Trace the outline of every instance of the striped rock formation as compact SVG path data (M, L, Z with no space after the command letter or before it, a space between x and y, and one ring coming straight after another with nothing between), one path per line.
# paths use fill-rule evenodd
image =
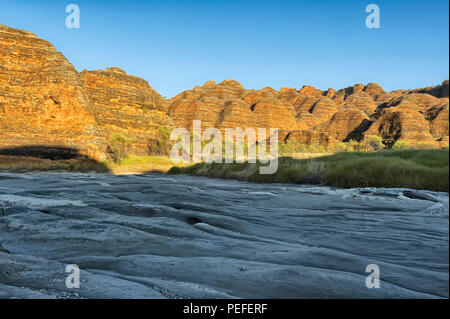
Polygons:
M438 146L448 144L449 122L448 80L437 86L420 89L385 92L377 83L359 84L339 90L331 89L324 91L305 85L301 89L283 88L278 91L269 87L258 90L246 90L238 81L228 80L218 83L211 81L181 93L169 100L163 98L144 80L126 73L121 68L109 68L105 70L77 72L71 63L48 42L29 32L0 25L0 149L22 146L68 147L97 159L105 159L109 137L114 133L121 133L134 140L132 152L140 155L149 154L149 144L155 145L160 136L161 127L166 132L175 127L192 128L193 120L201 120L203 128L215 127L223 131L227 128L267 128L278 128L280 141L287 142L292 139L304 144L315 144L328 145L352 139L362 140L371 135L381 136L389 145L400 139L415 143L424 142Z
M258 90L246 90L237 81L227 80L221 83L207 82L202 86L181 93L170 100L169 113L177 126L191 128L193 120L202 120L203 127L232 128L278 128L280 140L286 142L291 138L303 144L318 143L328 145L352 139L361 141L371 135L381 136L390 146L397 140L401 139L417 143L421 142L443 147L448 140L448 97L440 97L443 93L439 93L438 97L427 93L417 93L417 90L385 92L377 83L359 84L343 89L322 91L310 86L304 86L299 90L291 88L283 88L279 91L269 88ZM435 89L427 88L428 92L444 92L447 81Z
M79 149L86 154L96 158L101 157L102 149L102 142L98 135L97 127L88 98L77 72L70 62L48 42L41 39L29 32L19 30L0 25L0 148L29 145L62 146Z
M0 149L22 146L55 146L79 150L81 154L100 160L105 159L109 135L113 133L121 133L134 140L132 152L136 154L148 154L149 141L158 137L158 127L172 127L173 121L167 116L167 102L142 79L128 75L120 68L110 68L105 71L84 71L79 74L70 62L48 42L29 32L15 29L0 25Z
M138 155L147 155L149 147L150 140L159 138L159 133L158 128L163 127L172 128L173 122L167 115L167 105L165 100L154 90L149 85L146 81L140 78L126 74L122 69L115 67L106 70L92 71L81 71L80 76L83 84L89 98L92 110L95 116L98 129L100 136L106 140L114 133L120 133L133 139L131 152Z

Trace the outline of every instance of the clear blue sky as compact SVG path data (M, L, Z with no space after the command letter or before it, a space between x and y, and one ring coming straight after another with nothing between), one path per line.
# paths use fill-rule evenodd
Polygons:
M221 0L160 0L156 1L72 0L0 0L0 24L28 30L49 41L71 61L78 70L102 69L112 66L122 67L126 72L144 78L161 94L169 97L210 80L220 81L231 78L240 82L249 89L292 87L299 88L304 85L312 85L321 89L346 87L355 83L377 82L387 90L421 87L438 84L449 76L449 5L447 0L368 0L364 1L262 0L249 1ZM71 3L79 4L81 12L81 29L69 29L65 27L66 16L65 7ZM367 29L365 7L371 3L378 4L381 10L381 29Z

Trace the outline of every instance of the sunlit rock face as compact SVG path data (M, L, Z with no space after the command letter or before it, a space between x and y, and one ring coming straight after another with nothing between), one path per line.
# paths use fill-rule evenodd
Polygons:
M94 158L101 159L105 157L109 135L113 133L121 133L134 140L132 152L141 155L148 154L148 141L159 137L157 128L164 127L172 128L173 122L167 115L167 104L162 96L151 88L145 80L127 74L119 68L109 68L104 71L84 71L79 74L70 62L49 43L29 32L0 26L0 132L0 147L6 147L26 145L38 145L67 147L78 149Z
M2 25L0 31L0 148L27 145L61 146L79 150L97 159L105 158L109 137L114 133L121 133L134 141L131 152L140 155L148 154L150 141L159 140L161 127L167 132L176 127L192 128L194 120L202 120L202 128L216 127L224 132L226 128L266 128L267 135L259 138L268 138L271 128L278 128L281 141L287 142L291 139L301 143L320 143L325 146L350 139L364 140L371 135L380 136L391 143L401 139L416 143L423 142L436 146L448 145L448 85L448 80L437 86L411 90L385 91L377 83L359 84L337 90L330 88L326 92L308 85L301 88L283 88L279 91L269 87L258 90L247 90L236 80L226 80L220 83L212 81L183 92L170 99L165 99L143 79L128 74L122 69L115 67L104 70L77 72L70 62L48 42L29 32L10 28Z
M70 62L48 42L41 39L29 32L15 29L0 25L0 147L24 145L57 145L78 148L95 157L101 157L103 143L98 134L97 126L92 111L92 107L77 72Z
M90 71L84 71L80 73L81 80L88 95L96 120L101 136L107 140L114 133L121 133L134 140L132 152L139 155L144 155L148 153L149 141L151 139L158 138L158 128L163 127L173 127L173 121L167 116L167 104L163 97L150 87L150 85L143 79L127 74L122 69L114 67L106 70Z
M214 127L223 131L227 128L234 128L239 127L243 129L252 128L277 128L281 130L290 130L297 129L298 124L296 120L295 110L292 104L284 101L278 98L278 92L270 88L259 90L247 90L243 88L241 84L233 80L226 80L218 84L211 81L206 83L202 86L183 92L171 99L171 104L169 108L169 115L174 119L176 126L191 129L193 124L193 120L201 120L203 128Z
M377 83L358 84L337 91L332 88L322 91L311 86L304 86L299 90L292 88L283 88L279 91L269 88L258 90L247 90L237 81L227 80L219 84L211 81L202 86L181 93L170 100L169 114L174 120L177 126L192 128L193 120L201 120L204 127L231 128L241 127L245 129L250 127L279 128L280 141L294 140L301 143L311 143L319 141L323 145L329 145L341 141L352 139L362 140L371 135L380 136L393 143L400 138L414 143L423 142L439 146L448 139L448 98L444 97L446 82L434 89L430 88L413 90L386 92ZM417 93L426 91L430 93Z

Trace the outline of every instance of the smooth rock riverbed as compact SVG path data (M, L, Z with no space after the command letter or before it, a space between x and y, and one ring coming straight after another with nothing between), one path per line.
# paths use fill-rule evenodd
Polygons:
M0 173L0 298L431 298L448 297L449 225L448 193L394 189L340 189L304 185L256 184L198 177L157 174L116 176L104 174L34 173L24 174ZM80 267L80 289L66 288L66 267L71 263ZM375 263L380 269L380 288L366 288L366 267Z

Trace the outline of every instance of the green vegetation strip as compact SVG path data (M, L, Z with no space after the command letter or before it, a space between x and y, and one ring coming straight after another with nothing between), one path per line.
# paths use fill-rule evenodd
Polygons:
M145 156L127 155L124 159L120 160L120 162L116 164L114 161L108 161L102 162L108 167L116 165L116 166L139 165L174 165L174 164L169 158L160 156Z
M324 185L346 188L361 187L376 187L421 189L449 192L449 150L386 150L377 152L361 153L357 152L351 153L338 153L333 155L309 159L294 159L290 157L280 157L277 173L270 175L259 175L259 162L255 164L245 163L222 164L214 163L210 164L202 163L187 167L174 167L167 173L172 174L187 174L262 183L298 183Z
M110 171L103 163L99 163L93 160L52 160L44 159L30 160L22 157L17 159L16 163L4 163L0 162L0 171L22 172L43 171L57 171L80 172L89 173L87 172L106 173Z

